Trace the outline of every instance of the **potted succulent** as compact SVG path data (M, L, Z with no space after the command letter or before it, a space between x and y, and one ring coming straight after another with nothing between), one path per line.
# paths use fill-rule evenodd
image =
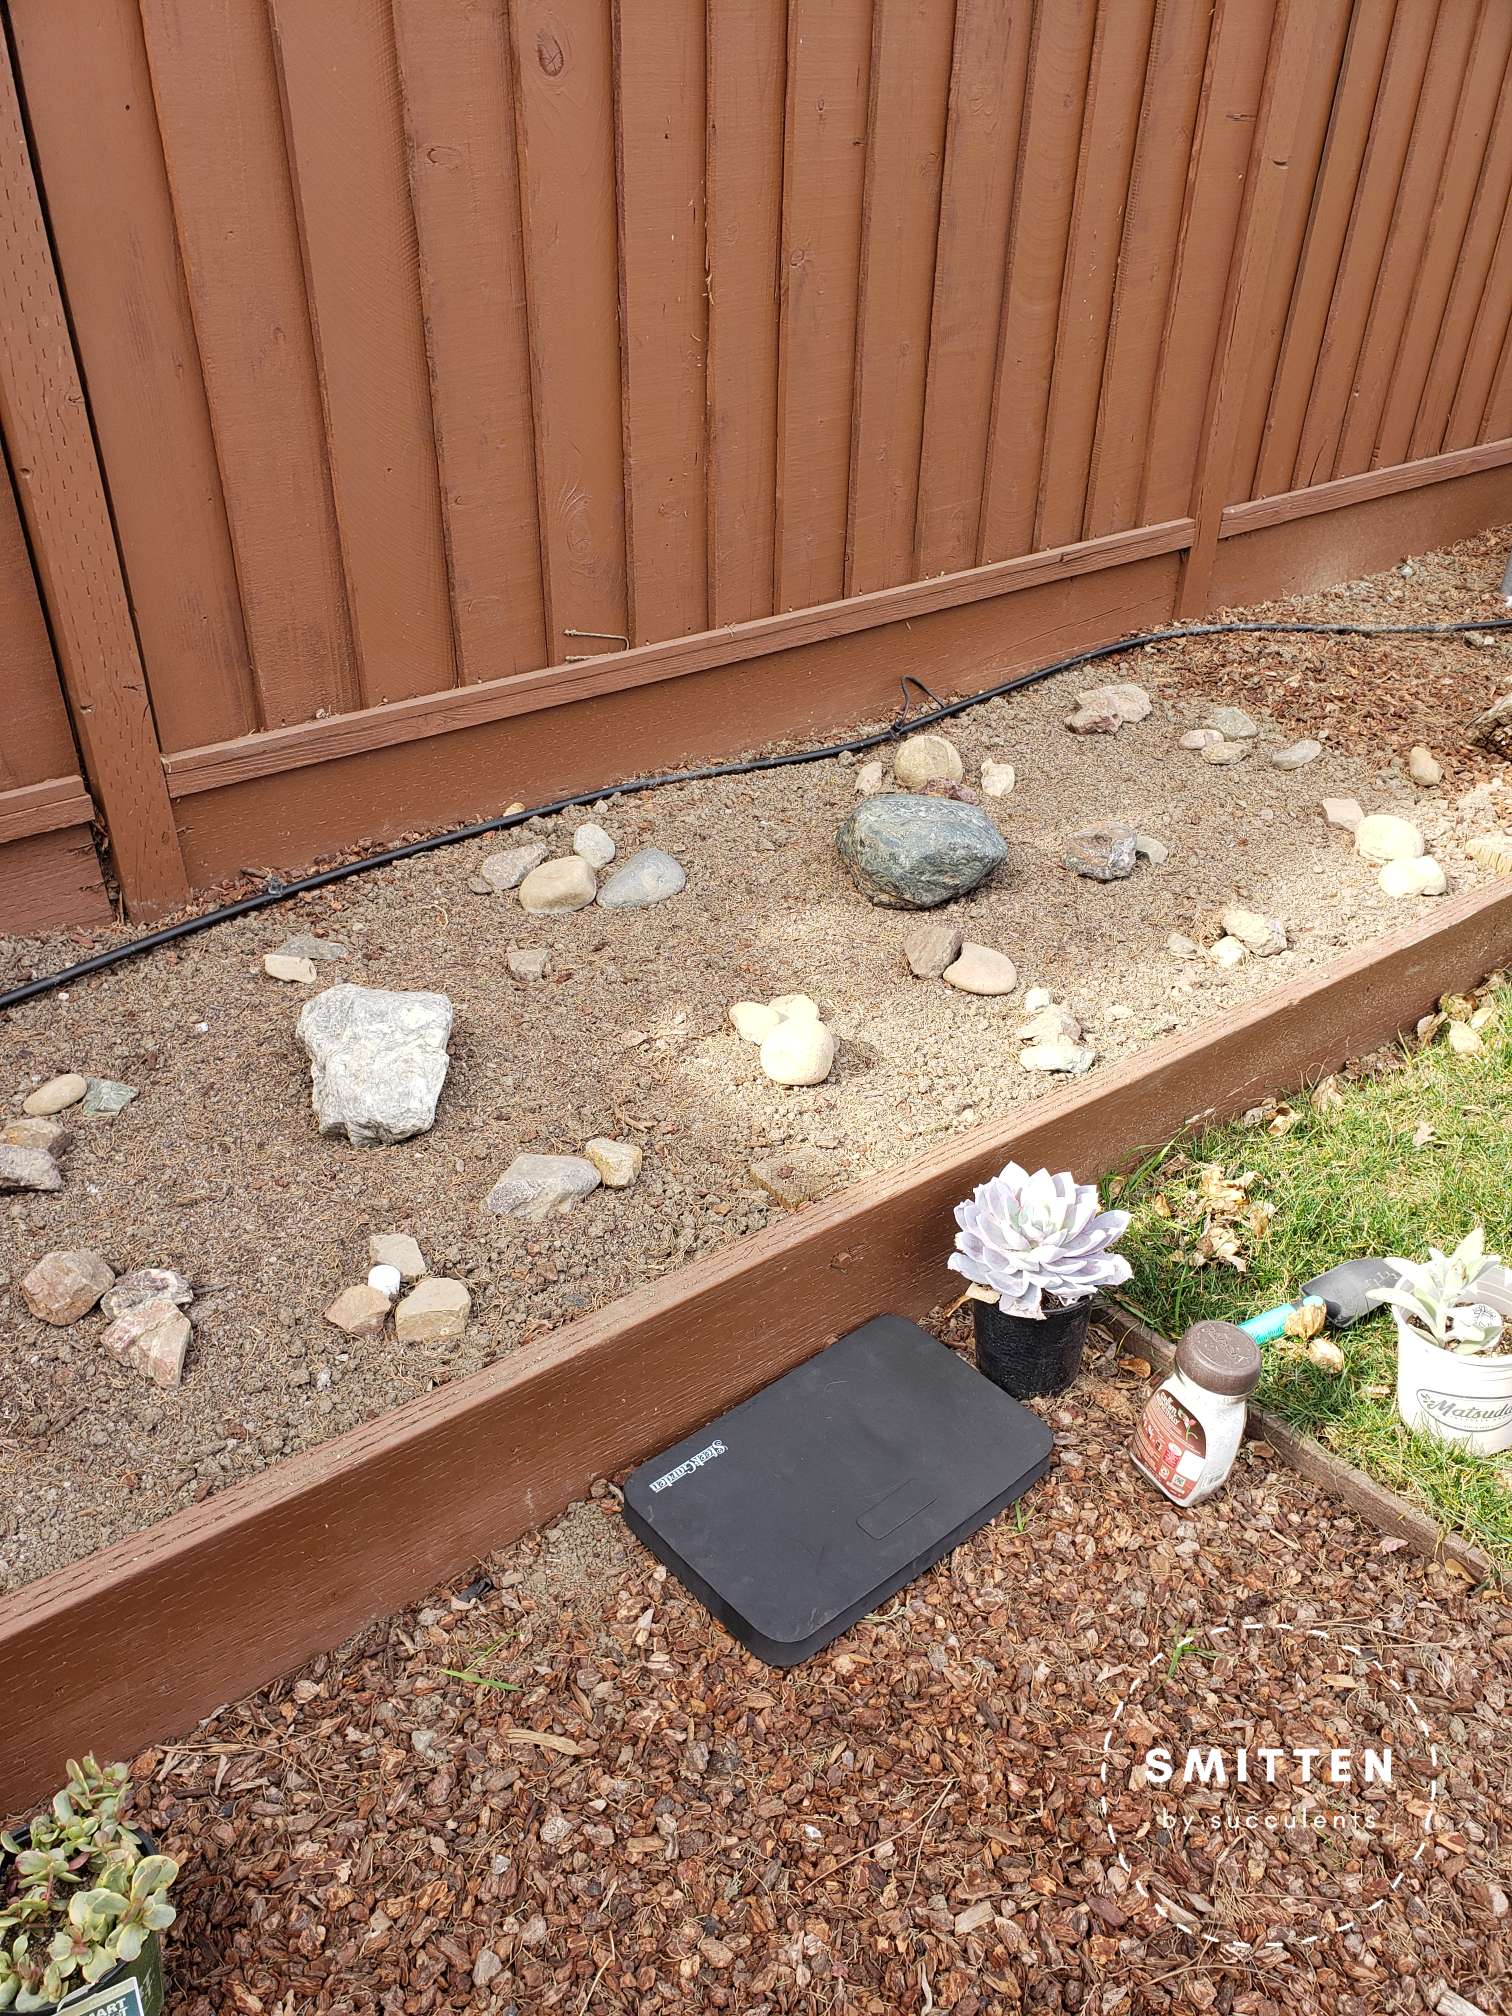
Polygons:
M1433 1247L1425 1264L1392 1257L1384 1263L1397 1275L1394 1285L1373 1291L1376 1302L1393 1309L1398 1343L1397 1407L1407 1425L1490 1456L1512 1448L1512 1336L1491 1297L1503 1298L1499 1257L1486 1252L1483 1228L1477 1226L1449 1256Z
M971 1282L978 1366L987 1377L1018 1399L1058 1392L1070 1384L1080 1369L1093 1296L1101 1289L1117 1286L1130 1278L1130 1263L1109 1250L1130 1224L1127 1211L1102 1211L1096 1185L1079 1184L1068 1171L1053 1175L1043 1168L1031 1175L1012 1162L954 1210L958 1231L949 1266Z
M160 2016L164 1998L160 1935L177 1915L165 1895L178 1874L177 1862L155 1852L147 1833L120 1818L129 1783L125 1764L101 1768L90 1755L81 1764L69 1761L67 1782L46 1813L34 1816L27 1826L0 1835L0 2010L18 2012L109 2011L111 2016Z

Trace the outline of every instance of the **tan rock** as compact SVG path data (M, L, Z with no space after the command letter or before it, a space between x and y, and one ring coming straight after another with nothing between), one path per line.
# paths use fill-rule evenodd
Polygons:
M345 1288L325 1311L325 1320L348 1336L371 1337L379 1335L385 1326L391 1305L388 1297L365 1282Z
M1348 798L1325 797L1320 804L1326 821L1331 827L1352 832L1356 831L1364 818L1363 808L1356 799Z
M774 1008L759 1002L742 1001L731 1005L728 1011L730 1021L743 1040L759 1044L785 1018Z
M1285 950L1288 942L1286 926L1281 919L1232 905L1221 913L1222 929L1231 937L1238 940L1246 950L1260 957L1273 956Z
M54 1157L44 1149L0 1143L0 1192L18 1191L57 1192L63 1188L62 1173Z
M925 921L912 927L903 939L902 949L910 969L917 978L930 979L941 977L960 956L964 938L960 930L948 925Z
M856 773L854 788L857 794L863 796L874 795L882 790L884 779L884 767L880 760L872 760L860 766Z
M371 1265L391 1266L397 1269L403 1279L413 1281L424 1277L429 1271L421 1249L413 1237L405 1233L389 1232L370 1236L369 1255Z
M543 915L576 911L592 903L597 892L597 881L593 868L577 854L547 861L532 870L519 885L518 896L522 907L529 913Z
M1417 745L1410 750L1407 762L1408 775L1414 785L1422 789L1431 789L1441 784L1443 779L1443 768L1425 746Z
M947 738L928 732L907 737L898 747L893 760L893 780L900 790L916 790L936 777L959 783L964 777L964 766L958 750Z
M1209 959L1222 971L1232 971L1244 962L1249 955L1249 948L1239 939L1232 935L1224 935L1210 948Z
M766 1075L776 1083L788 1086L808 1086L822 1083L828 1076L834 1062L837 1046L833 1034L822 1022L807 1016L793 1016L785 1020L763 1040L760 1051L761 1066Z
M994 949L966 940L957 960L945 969L943 979L952 987L978 996L999 996L1011 994L1017 986L1017 971L1011 959Z
M431 1342L459 1338L464 1334L470 1314L471 1298L465 1283L446 1277L426 1276L399 1305L395 1312L395 1330L400 1341L407 1343Z
M52 1251L36 1264L20 1283L22 1296L33 1316L58 1327L73 1323L89 1312L116 1280L114 1272L98 1253L89 1248Z
M1421 832L1412 822L1392 814L1373 814L1363 819L1355 830L1355 850L1363 859L1378 863L1392 860L1418 858L1424 854L1425 846Z
M79 1073L67 1073L52 1077L23 1100L23 1113L33 1116L51 1116L80 1102L87 1095L88 1079Z
M38 1115L15 1118L0 1127L0 1145L40 1150L58 1159L72 1146L74 1136L71 1128L55 1117Z
M987 760L981 766L981 788L984 795L992 799L1000 799L1010 794L1016 784L1016 771L1011 763Z
M776 1014L784 1019L796 1018L816 1021L820 1019L819 1007L813 998L803 993L790 993L773 997L768 1005Z
M100 1340L110 1353L161 1388L176 1388L181 1384L184 1359L192 1333L189 1320L170 1297L159 1297L134 1305L110 1324Z
M608 1137L595 1137L585 1144L584 1155L599 1172L603 1186L614 1189L627 1189L635 1183L642 1168L643 1150L638 1143L621 1141Z
M786 1208L793 1209L828 1193L836 1184L835 1162L807 1144L774 1155L768 1159L751 1165L749 1172L753 1180Z
M311 959L278 952L271 952L264 955L263 965L264 973L278 981L299 984L313 984L318 977L316 965Z
M1447 878L1441 865L1431 856L1394 859L1381 865L1378 876L1379 885L1383 893L1394 898L1444 895L1447 891Z

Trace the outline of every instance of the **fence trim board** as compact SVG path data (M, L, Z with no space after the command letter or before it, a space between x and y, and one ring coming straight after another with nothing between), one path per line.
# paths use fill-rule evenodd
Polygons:
M1342 509L1364 502L1512 464L1512 437L1409 462L1350 475L1308 488L1226 506L1221 516L1220 537L1224 539L1295 519Z

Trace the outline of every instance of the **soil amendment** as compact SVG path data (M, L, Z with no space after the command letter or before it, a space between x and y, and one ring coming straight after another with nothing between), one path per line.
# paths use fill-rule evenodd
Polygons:
M900 945L915 916L869 906L834 850L835 830L856 804L854 764L843 762L667 789L410 862L232 924L10 1013L0 1031L0 1102L13 1110L40 1079L71 1069L140 1088L122 1113L78 1119L62 1192L8 1198L0 1210L0 1588L17 1586L487 1361L780 1214L750 1169L796 1158L810 1195L887 1167L1058 1082L1019 1066L1022 989L1043 985L1083 1021L1101 1065L1263 992L1423 913L1380 894L1375 872L1319 814L1325 794L1413 817L1456 888L1485 878L1463 852L1470 836L1512 821L1512 791L1462 744L1463 727L1512 674L1512 644L1257 639L1161 646L975 709L947 727L975 783L985 759L1011 762L1019 780L1008 798L983 802L1009 842L1007 865L943 916L1016 962L1020 992L986 999L910 975ZM310 989L266 977L262 955L301 931L346 945L318 980L447 992L457 1016L435 1130L400 1147L359 1149L317 1136L295 1018ZM56 1330L29 1317L15 1285L44 1251L94 1247L117 1269L176 1267L199 1289L183 1388L162 1394L102 1352L99 1316ZM626 856L642 845L663 846L687 868L687 891L656 908L537 917L467 886L484 855L535 834L565 853L576 822L593 816ZM321 1313L342 1288L365 1277L370 1233L413 1233L432 1270L467 1280L474 1314L463 1340L428 1346L340 1336ZM1359 622L1494 617L1505 536L1487 534L1452 552L1267 613ZM594 1135L636 1140L646 1151L640 1180L538 1225L488 1216L482 1199L519 1150L578 1154ZM727 1021L729 1003L796 991L815 996L841 1047L828 1082L800 1092L774 1086ZM1291 949L1226 971L1166 950L1172 932L1210 941L1219 909L1234 902L1284 919ZM1169 860L1107 885L1072 875L1061 856L1077 828L1119 819L1168 845ZM1114 735L1072 736L1062 724L1094 677L1140 680L1156 698L1151 717ZM1263 729L1249 761L1218 769L1177 745L1216 700L1244 704ZM80 940L0 941L0 984L79 958ZM1431 744L1450 780L1442 791L1415 791L1403 766L1415 740ZM1272 768L1269 751L1306 734L1326 740L1323 756L1299 773ZM510 947L548 947L547 977L517 982L505 962Z

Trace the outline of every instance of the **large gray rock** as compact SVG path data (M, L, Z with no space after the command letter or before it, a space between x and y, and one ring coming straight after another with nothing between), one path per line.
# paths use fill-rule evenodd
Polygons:
M372 989L344 983L326 990L304 1005L296 1029L312 1061L312 1101L323 1135L342 1134L355 1146L398 1143L430 1129L434 1121L437 1101L449 1066L446 1046L453 1020L452 1004L443 993Z
M889 793L865 799L840 828L836 844L860 890L875 904L886 907L931 908L971 891L1007 858L1007 845L989 817L977 807L934 797Z
M648 846L632 855L603 882L598 891L597 900L601 907L650 907L680 893L686 885L686 874L679 862L663 849Z

